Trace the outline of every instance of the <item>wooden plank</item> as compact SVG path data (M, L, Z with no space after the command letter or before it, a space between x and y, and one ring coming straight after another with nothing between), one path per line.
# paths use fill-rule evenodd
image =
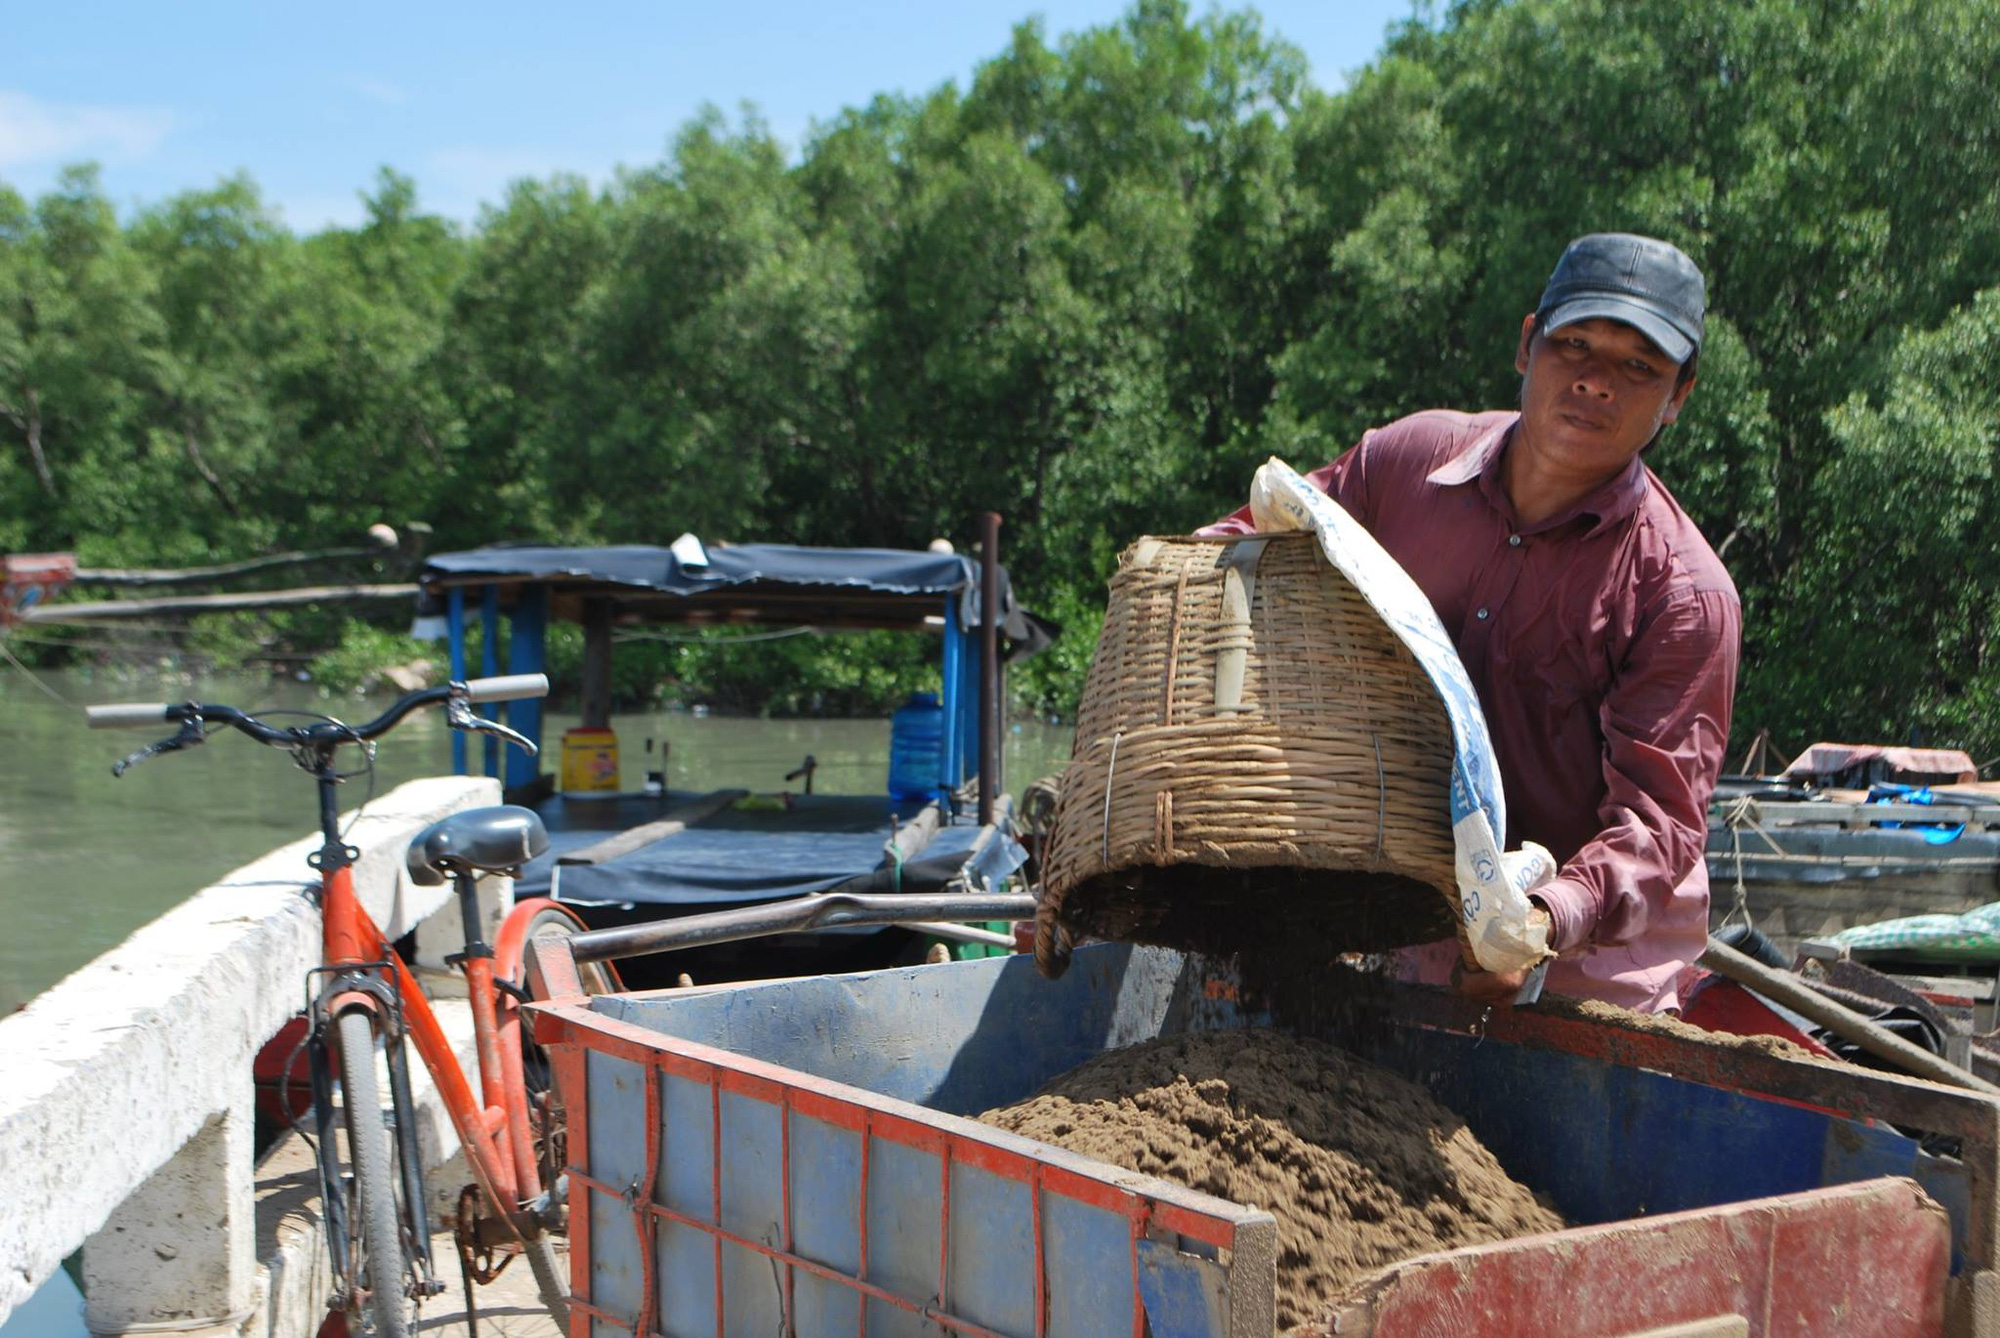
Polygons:
M42 624L111 620L169 614L194 614L235 610L326 604L407 601L415 598L418 587L409 583L309 587L271 591L179 596L125 600L39 604L20 615L23 623Z
M183 585L226 579L284 567L359 558L383 558L396 552L393 541L386 545L285 552L232 563L180 568L152 569L78 568L75 573L76 583L118 586Z
M1750 815L1765 827L1794 825L1862 827L1888 821L1939 824L1969 823L1984 826L2000 825L2000 803L1972 805L1949 804L1793 802L1758 802L1753 805Z
M605 862L677 833L716 814L748 794L743 788L715 792L670 810L661 819L631 828L584 848L561 855L556 862L560 865L592 865Z

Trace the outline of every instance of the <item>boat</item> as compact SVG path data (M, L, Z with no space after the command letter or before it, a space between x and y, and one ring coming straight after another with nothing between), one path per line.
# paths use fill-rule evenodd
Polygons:
M1845 929L1919 914L1957 914L2000 899L2000 785L1979 781L1972 758L1960 750L1817 742L1775 775L1723 776L1711 803L1705 854L1710 875L1712 929L1746 918L1787 953L1805 941L1830 937Z
M517 879L516 895L552 895L598 928L830 891L994 891L1026 862L999 766L1005 665L1047 645L1051 628L1018 605L1003 567L947 551L801 547L775 544L708 545L685 535L672 546L494 547L432 555L419 573L420 609L443 620L453 674L542 671L551 621L580 623L584 636L579 728L567 735L565 753L614 748L611 675L614 632L666 625L724 628L892 629L939 638L942 692L931 718L937 730L923 785L844 796L813 792L810 760L789 778L804 781L798 793L756 794L678 785L670 791L657 775L641 790L595 787L618 774L615 756L595 779L572 765L559 789L542 753L490 749L475 759L454 734L453 769L462 775L478 768L502 781L505 798L542 814L552 846ZM923 952L930 935L955 932L928 925L924 931L839 930L691 951L652 965L664 985L686 976L703 982L887 965ZM543 703L518 700L487 709L539 747L543 742ZM1010 925L957 931L960 954L1012 946ZM481 623L483 664L467 664L468 633L474 617Z

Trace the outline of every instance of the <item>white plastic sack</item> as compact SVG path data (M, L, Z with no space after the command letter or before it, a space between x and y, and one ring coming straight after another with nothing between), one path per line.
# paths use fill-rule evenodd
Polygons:
M1438 691L1452 725L1454 754L1449 802L1461 912L1474 957L1481 968L1497 973L1529 968L1550 956L1544 925L1531 923L1527 892L1553 876L1556 864L1547 849L1528 841L1515 851L1503 851L1505 832L1504 798L1483 712L1465 670L1445 630L1421 589L1356 519L1275 456L1256 471L1249 504L1258 531L1306 530L1315 533L1328 560L1343 573L1414 655Z

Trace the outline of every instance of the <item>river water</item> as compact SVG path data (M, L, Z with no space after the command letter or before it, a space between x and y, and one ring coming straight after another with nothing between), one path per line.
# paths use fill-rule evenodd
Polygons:
M114 780L112 761L169 731L89 731L79 710L57 704L17 671L0 665L0 1016L13 1009L217 877L314 828L313 784L281 753L231 733L201 747L156 758ZM617 717L625 783L635 789L643 778L646 738L665 741L670 789L741 787L760 793L799 787L782 779L810 753L818 760L815 790L825 793L880 793L886 781L889 729L887 720L769 720L674 713ZM145 680L66 672L38 676L75 706L109 701L198 699L258 710L280 706L360 719L373 715L389 698L323 697L316 687L255 677ZM408 719L378 747L377 792L417 777L449 772L449 734L436 711ZM1009 727L1005 766L1012 793L1060 766L1070 747L1070 728L1023 722ZM555 744L576 718L556 712L545 729L545 770L556 770ZM355 780L344 808L361 801L366 782ZM469 740L476 769L479 743Z

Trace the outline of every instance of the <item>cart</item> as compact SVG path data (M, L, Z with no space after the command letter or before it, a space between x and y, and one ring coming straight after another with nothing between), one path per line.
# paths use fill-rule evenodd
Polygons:
M966 1117L1020 1100L1094 1054L1168 1033L1269 1022L1225 967L1165 950L1110 943L1078 949L1068 975L1049 982L1022 956L686 991L582 997L572 945L552 944L541 960L537 1034L551 1049L568 1114L574 1335L909 1334L1266 1338L1273 1333L1276 1227L1270 1215L995 1130ZM1918 1335L1995 1333L1997 1101L1973 1092L1557 1008L1491 1012L1438 992L1391 987L1371 1025L1343 1025L1342 1042L1424 1086L1462 1116L1514 1177L1546 1194L1575 1228L1419 1257L1372 1275L1327 1322L1340 1335Z

